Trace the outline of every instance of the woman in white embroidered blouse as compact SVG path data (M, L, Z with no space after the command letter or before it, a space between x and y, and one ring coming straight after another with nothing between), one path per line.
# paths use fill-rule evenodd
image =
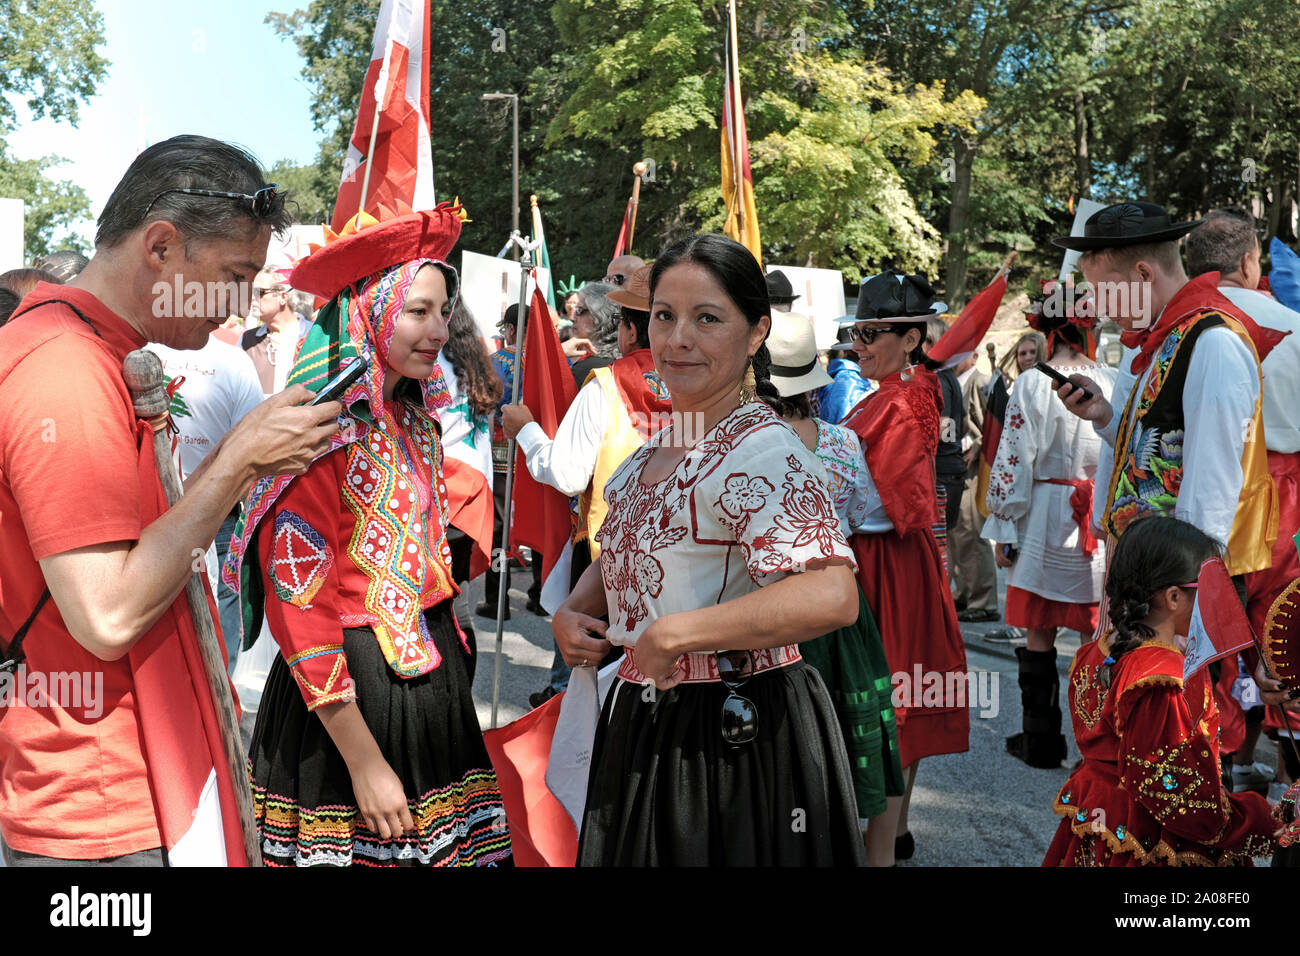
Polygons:
M1101 443L1091 424L1075 417L1056 398L1052 379L1030 369L1016 380L1005 412L1003 429L990 475L987 503L990 513L982 535L995 543L995 561L1007 569L1006 623L1026 629L1027 647L1017 649L1024 730L1006 739L1007 751L1034 767L1057 768L1066 756L1054 642L1060 626L1076 630L1088 639L1096 628L1105 568L1105 546L1091 533L1093 489ZM1027 318L1037 334L1046 332L1051 366L1068 376L1077 373L1089 376L1108 397L1115 381L1114 371L1095 362L1095 319L1090 315L1045 315L1039 305Z
M858 614L852 560L816 457L759 397L778 397L768 378L770 312L763 272L746 248L722 236L700 235L680 241L659 257L652 272L650 342L658 372L673 398L673 423L626 460L604 487L609 513L599 533L601 560L586 572L554 619L555 638L568 664L590 667L615 643L627 647L624 662L603 709L594 745L578 858L579 865L861 864L863 855L847 755L829 695L817 674L800 659L797 644L854 622Z

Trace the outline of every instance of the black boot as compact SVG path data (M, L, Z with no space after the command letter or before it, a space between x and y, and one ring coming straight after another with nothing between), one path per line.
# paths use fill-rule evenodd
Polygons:
M1056 667L1057 654L1055 649L1044 652L1031 651L1023 647L1017 647L1016 652L1019 663L1019 685L1021 690L1023 732L1006 739L1006 751L1032 767L1048 769L1059 768L1066 755L1066 744L1061 730L1062 714L1059 704L1059 677Z

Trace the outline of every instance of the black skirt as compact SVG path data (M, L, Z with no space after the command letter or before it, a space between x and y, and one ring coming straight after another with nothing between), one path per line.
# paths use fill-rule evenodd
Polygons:
M263 860L268 865L503 865L512 860L502 798L477 719L468 674L468 656L456 632L447 601L425 612L428 629L443 660L435 670L415 678L403 678L392 672L370 628L344 629L344 650L362 716L387 761L404 786L416 831L387 841L367 827L358 810L348 767L317 715L308 711L296 682L282 656L277 656L267 679L250 747L250 773Z
M608 695L596 735L578 856L578 866L662 866L685 865L790 866L863 865L865 861L847 755L835 711L818 673L801 662L757 674L737 691L757 706L759 736L747 745L731 746L721 736L721 706L728 693L721 683L692 683L663 691L619 680Z

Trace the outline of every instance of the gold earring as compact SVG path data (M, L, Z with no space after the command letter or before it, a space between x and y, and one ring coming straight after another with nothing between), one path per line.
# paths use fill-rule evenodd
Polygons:
M752 403L756 397L756 381L753 368L752 356L747 362L747 366L740 393L740 405Z

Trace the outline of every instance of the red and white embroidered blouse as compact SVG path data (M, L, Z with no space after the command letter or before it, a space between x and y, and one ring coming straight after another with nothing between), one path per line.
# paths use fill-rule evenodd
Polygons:
M756 403L740 406L705 435L664 480L648 485L640 477L654 447L673 440L674 426L668 426L628 458L605 485L608 514L598 533L601 569L610 616L607 638L617 645L633 645L652 620L670 614L727 602L792 573L834 562L855 566L828 491L824 468L798 437L768 406Z

